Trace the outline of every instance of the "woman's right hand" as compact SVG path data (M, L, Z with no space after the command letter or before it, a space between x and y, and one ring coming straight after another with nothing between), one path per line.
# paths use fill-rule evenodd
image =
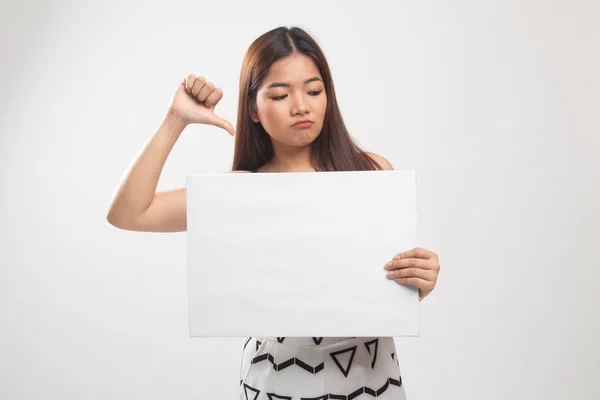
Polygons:
M216 126L224 129L228 131L230 135L234 136L234 128L230 122L221 118L214 113L214 109L223 96L223 91L219 88L215 88L213 84L207 81L202 77L189 74L179 85L169 104L169 112L174 115L182 119L188 124L196 123Z

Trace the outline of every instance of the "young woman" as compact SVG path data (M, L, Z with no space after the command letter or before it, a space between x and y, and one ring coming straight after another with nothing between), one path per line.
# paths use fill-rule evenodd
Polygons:
M113 225L122 229L151 232L177 232L186 230L186 188L155 193L162 168L177 139L189 123L217 125L236 137L232 173L320 172L324 171L389 170L393 168L385 158L362 150L354 143L344 124L337 102L331 73L323 52L311 36L301 29L280 27L263 34L252 43L244 58L240 80L238 117L235 132L232 124L216 115L213 110L222 98L223 92L201 76L189 75L181 82L172 99L166 117L158 130L146 145L119 187L111 203L107 219ZM404 399L405 395L393 338L255 337L244 340L241 364L239 398L244 400L275 399L348 399L376 397L386 399ZM418 248L391 256L382 273L399 283L418 286L421 300L434 289L440 268L437 255L427 250Z

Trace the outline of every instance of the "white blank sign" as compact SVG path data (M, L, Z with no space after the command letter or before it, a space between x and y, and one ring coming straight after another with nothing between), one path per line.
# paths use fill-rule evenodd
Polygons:
M350 337L355 336L418 336L418 290L411 286L401 285L387 278L384 266L396 253L416 247L416 182L414 171L362 171L358 172L220 174L187 175L187 239L190 336Z

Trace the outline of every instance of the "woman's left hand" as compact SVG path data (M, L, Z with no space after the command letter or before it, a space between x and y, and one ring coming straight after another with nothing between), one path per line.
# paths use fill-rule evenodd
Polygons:
M393 257L392 261L388 262L385 267L388 272L387 277L394 280L400 284L408 284L419 288L419 300L421 300L433 290L436 284L438 275L440 270L440 266L437 254L428 250L420 248L416 248L405 252L400 253Z

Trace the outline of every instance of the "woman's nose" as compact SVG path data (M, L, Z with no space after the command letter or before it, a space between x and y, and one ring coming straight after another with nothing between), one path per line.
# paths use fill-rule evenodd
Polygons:
M300 114L304 114L309 111L308 110L308 106L306 101L303 96L302 94L294 96L293 101L292 108L291 113L292 111L292 115Z

